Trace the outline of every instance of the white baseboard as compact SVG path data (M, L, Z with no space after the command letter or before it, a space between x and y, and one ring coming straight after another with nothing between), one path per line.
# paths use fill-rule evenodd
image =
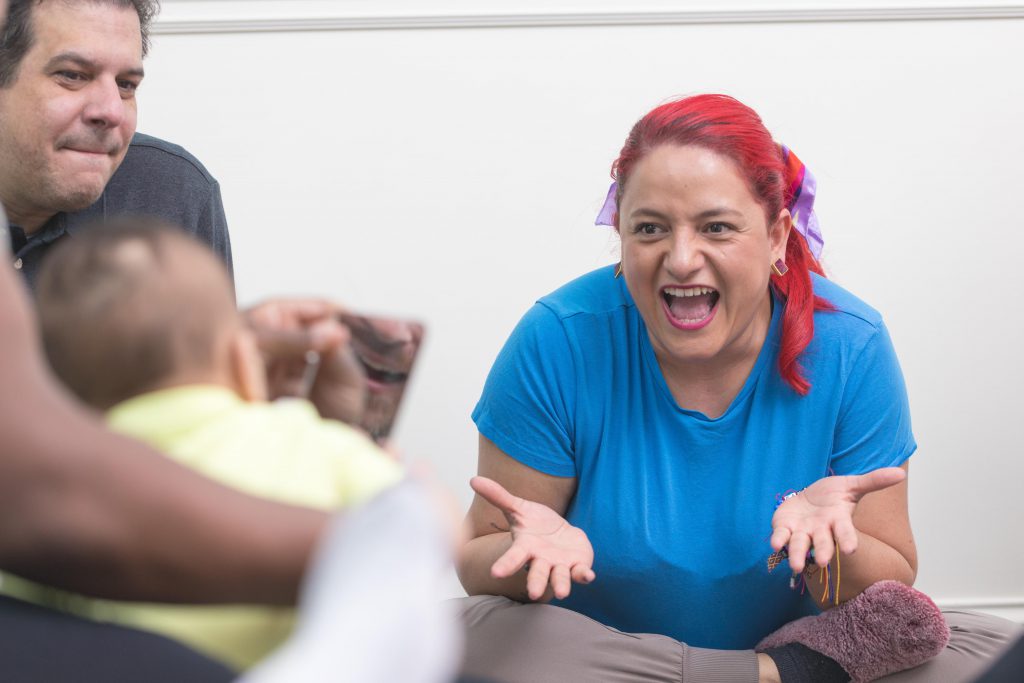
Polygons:
M788 2L691 2L680 8L678 2L651 1L637 4L613 0L546 2L528 0L487 2L450 0L427 3L398 0L367 2L343 0L166 0L152 32L165 34L312 31L440 29L463 28L509 28L700 24L917 21L990 19L1024 19L1024 5L992 0L985 4L969 2L953 4L913 2L842 2L820 3Z

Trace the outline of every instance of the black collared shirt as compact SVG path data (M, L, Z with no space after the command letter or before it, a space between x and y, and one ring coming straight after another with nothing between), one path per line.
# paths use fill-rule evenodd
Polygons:
M21 227L13 224L9 226L10 244L14 267L26 274L28 284L32 284L42 256L51 244L67 233L65 214L58 214L53 217L40 229L28 237Z
M14 267L24 274L27 284L32 287L42 261L50 247L59 240L97 221L121 215L150 215L179 226L210 246L231 272L232 267L230 241L218 183L198 160L181 147L147 135L136 134L123 161L96 203L82 211L56 214L32 235L28 235L18 226L10 225L10 241Z

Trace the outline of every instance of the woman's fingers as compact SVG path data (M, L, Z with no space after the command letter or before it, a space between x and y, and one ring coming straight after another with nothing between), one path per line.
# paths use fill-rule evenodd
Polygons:
M831 560L834 553L834 540L830 529L826 528L820 528L813 533L812 540L814 551L814 560L816 565L823 567L827 565Z
M548 585L552 567L551 563L546 560L538 558L534 558L531 562L529 570L527 574L527 592L530 599L535 601L540 599L544 594Z
M791 536L791 532L789 528L784 526L777 526L773 532L770 541L772 549L777 552L787 545Z
M794 531L791 536L788 543L788 552L790 565L794 573L801 573L805 567L805 562L806 556L810 549L810 538L805 532L799 531Z
M563 599L568 596L571 590L571 574L569 568L565 565L558 564L554 566L551 572L550 579L550 583L556 599Z
M878 469L861 475L853 475L848 478L851 489L855 495L857 500L868 493L890 487L903 481L907 476L906 471L898 467L890 467Z
M504 554L495 561L491 568L491 573L494 578L506 578L520 571L530 559L530 554L521 544L513 544Z
M580 584L588 584L594 581L596 575L590 566L582 564L577 564L572 567L570 574L573 581Z
M840 552L848 555L853 553L857 550L858 544L858 535L851 518L845 518L835 523L834 529L834 537L839 546Z
M522 499L511 494L506 489L496 482L488 478L480 476L475 476L470 481L470 486L474 491L488 502L507 514L513 514L521 503Z

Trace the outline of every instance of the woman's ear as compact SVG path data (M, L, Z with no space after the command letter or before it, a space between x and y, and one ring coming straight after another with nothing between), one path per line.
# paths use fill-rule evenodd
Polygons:
M786 248L793 223L791 215L788 209L782 209L779 213L775 221L768 227L769 235L769 244L771 251L771 257L770 262L773 263L780 259L785 260Z
M237 392L242 399L249 402L268 401L268 391L265 365L254 335L249 329L240 326L236 329L230 343L231 368L235 387Z

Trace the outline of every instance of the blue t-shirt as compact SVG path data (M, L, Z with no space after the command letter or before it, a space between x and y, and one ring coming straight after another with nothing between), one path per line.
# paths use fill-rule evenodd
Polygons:
M903 378L887 331L877 312L829 280L812 275L815 293L831 302L836 311L815 313L815 335L801 359L811 392L803 398L784 382L776 368L782 305L776 300L767 339L745 384L723 415L714 419L678 407L661 372L642 319L622 279L615 279L611 268L601 268L574 281L541 300L523 317L496 359L473 417L481 433L507 454L526 465L550 475L577 478L578 489L566 512L569 522L585 531L594 546L596 581L588 586L574 585L570 597L558 603L623 631L665 634L692 645L728 649L746 649L783 624L816 609L811 600L790 589L787 566L768 572L770 526L777 494L807 486L827 474L857 474L903 463L916 450Z

